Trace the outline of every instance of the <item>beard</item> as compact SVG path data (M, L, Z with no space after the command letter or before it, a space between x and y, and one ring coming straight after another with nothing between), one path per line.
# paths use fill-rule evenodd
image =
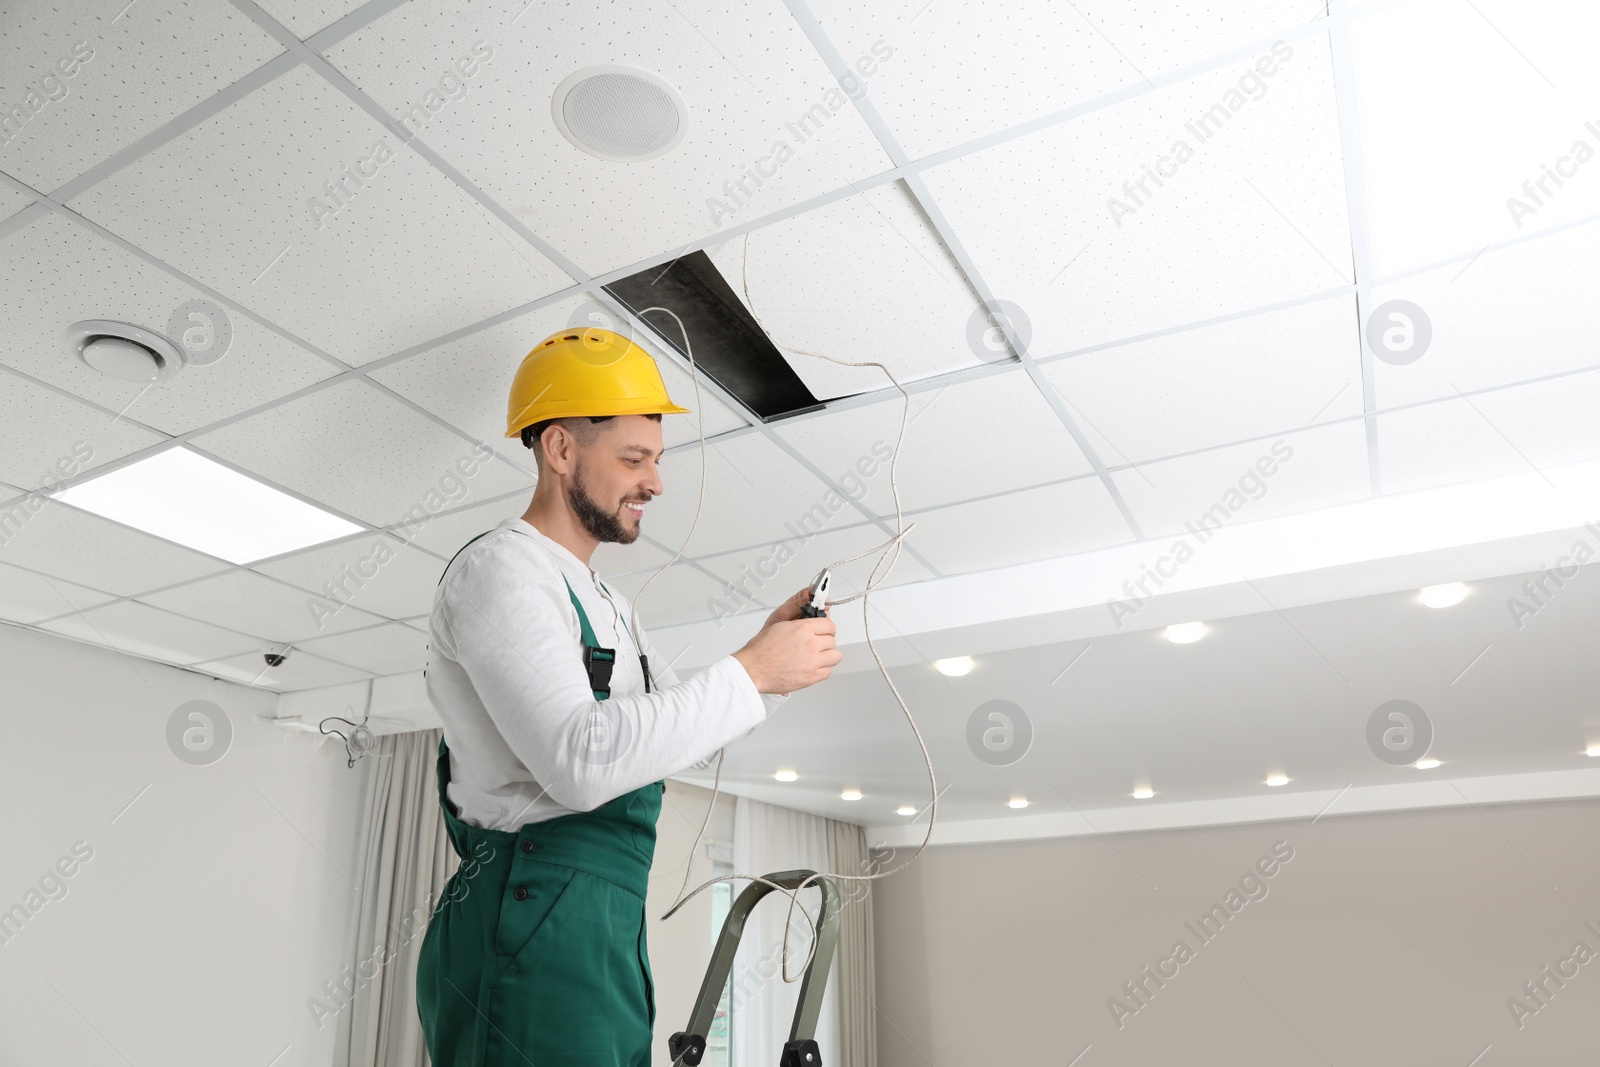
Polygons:
M639 530L627 528L618 514L605 511L585 490L581 462L577 469L574 481L568 492L569 504L588 534L599 542L633 543L638 538Z

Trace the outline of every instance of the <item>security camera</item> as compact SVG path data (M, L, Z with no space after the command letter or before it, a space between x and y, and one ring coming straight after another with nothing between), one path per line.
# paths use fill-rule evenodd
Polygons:
M266 665L270 668L280 666L287 658L291 649L290 645L270 645L263 654Z

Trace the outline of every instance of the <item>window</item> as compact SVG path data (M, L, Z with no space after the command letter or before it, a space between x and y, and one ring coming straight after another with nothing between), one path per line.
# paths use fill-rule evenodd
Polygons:
M702 1062L703 1067L734 1067L731 1040L732 1025L730 992L732 983L732 974L724 987L707 1039L707 1050ZM711 924L710 943L714 952L724 921L731 907L733 898L733 884L728 882L718 882L711 887ZM715 863L713 875L721 877L733 873L730 865Z

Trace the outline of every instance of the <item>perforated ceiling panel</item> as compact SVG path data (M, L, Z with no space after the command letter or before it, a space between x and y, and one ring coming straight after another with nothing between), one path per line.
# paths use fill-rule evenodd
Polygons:
M1444 0L1357 3L1085 4L651 0L603 5L295 0L220 5L142 2L93 10L24 2L0 20L0 324L0 608L7 620L106 643L282 691L415 671L436 575L467 539L526 509L535 484L530 455L503 437L506 389L522 357L547 334L574 324L630 331L655 355L670 396L695 413L663 419L662 495L645 510L642 541L597 550L595 568L633 589L684 544L701 485L696 423L708 434L706 508L682 559L643 599L650 623L695 622L784 542L798 550L745 604L760 613L827 563L890 537L889 465L903 398L876 369L838 367L801 350L884 363L911 388L911 420L896 468L910 535L896 576L904 590L1063 556L1082 566L1172 535L1225 500L1230 523L1268 522L1368 499L1519 475L1564 486L1562 467L1599 458L1593 344L1600 80L1586 52L1597 17L1587 4ZM364 534L243 569L26 492L172 446L174 439L363 526ZM700 253L727 278L734 302L752 307L821 411L763 423L759 407L702 374L698 397L682 358L606 300L604 286ZM161 332L193 301L206 301L232 333L227 353L148 389L91 372L61 344L70 322L107 317ZM621 103L613 75L551 105L563 80L598 64L622 64L681 95L688 118ZM378 543L393 559L327 623L307 606ZM259 641L291 634L311 647L262 679ZM556 114L616 155L660 155L634 162L596 157L563 138Z

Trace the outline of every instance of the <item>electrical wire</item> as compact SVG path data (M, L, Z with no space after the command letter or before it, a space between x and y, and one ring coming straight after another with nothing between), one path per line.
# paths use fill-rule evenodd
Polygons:
M883 550L860 593L827 603L829 609L861 598L867 646L910 726L924 758L930 785L929 823L923 841L906 861L888 871L865 874L815 872L790 890L763 877L737 873L715 877L686 892L694 860L719 794L725 749L719 749L712 797L686 864L684 882L674 903L661 917L664 922L696 895L718 882L740 880L762 883L790 897L782 946L782 978L787 984L799 980L810 966L816 951L815 922L804 908L800 908L813 932L800 974L789 975L790 939L799 893L815 881L826 878L842 881L870 881L888 877L909 867L927 849L937 818L938 789L933 763L921 731L877 651L872 638L868 594L889 577L898 559L902 540L916 524L905 526L897 485L897 464L909 418L910 396L884 364L874 361L849 361L773 341L782 349L852 367L878 367L903 396L902 421L890 465L890 483L894 502L897 533L887 541L854 556L834 562L832 568ZM671 309L653 306L636 313L641 317L655 311L672 316L681 333L694 384L701 463L700 488L694 518L683 545L673 557L649 578L634 596L631 615L634 640L638 646L637 605L647 587L682 555L692 537L703 507L706 478L705 439L698 373L689 336L681 319ZM747 307L770 339L773 335L762 320L749 289L749 233L744 234L742 284ZM882 578L874 579L892 548L893 556Z

